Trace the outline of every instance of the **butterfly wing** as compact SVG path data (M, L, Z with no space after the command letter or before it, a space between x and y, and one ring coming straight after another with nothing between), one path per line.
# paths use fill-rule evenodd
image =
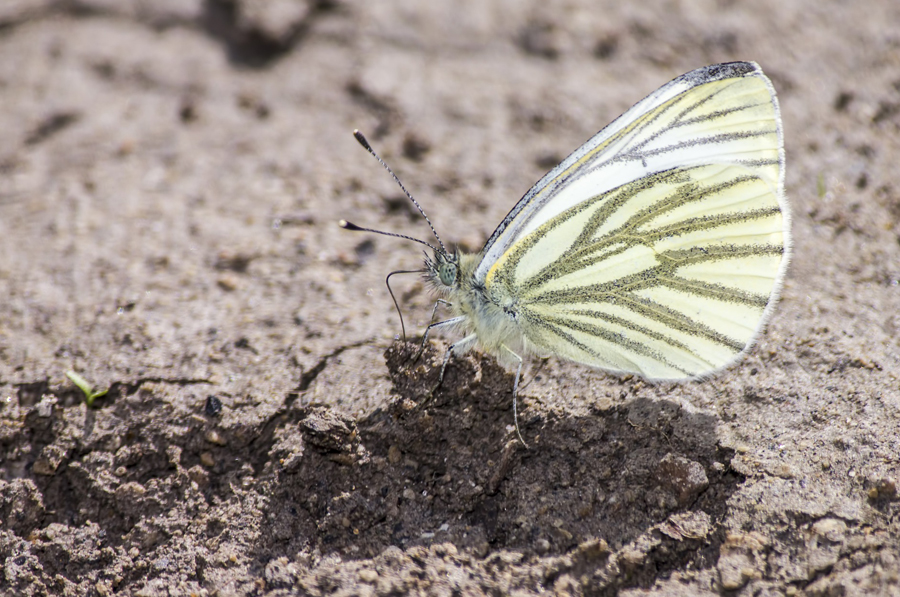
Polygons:
M691 71L651 94L585 144L540 181L514 208L487 243L475 273L494 302L516 311L525 340L538 350L609 370L636 373L651 379L680 379L701 376L729 364L751 345L770 311L787 265L789 242L789 216L783 192L783 145L779 113L772 85L754 63L732 63Z

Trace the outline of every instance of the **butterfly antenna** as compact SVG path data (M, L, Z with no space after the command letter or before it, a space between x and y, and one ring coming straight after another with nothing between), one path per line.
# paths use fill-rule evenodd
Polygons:
M362 133L357 128L353 133L355 138L371 155L375 157L393 178L420 213L431 229L434 236L437 240L441 248L443 254L448 254L443 243L430 220L419 203L414 198L387 164L378 156Z
M338 225L347 230L369 232L386 236L410 240L425 245L437 253L437 249L432 245L419 239L405 235L361 227L345 220L340 220ZM389 273L386 278L385 282L400 318L403 341L406 342L405 324L399 304L393 291L390 285L390 279L392 275L404 273L426 273L427 270L399 270Z
M338 223L339 226L347 230L369 232L386 236L405 239L419 243L428 247L437 253L437 250L434 246L427 242L413 237L401 234L361 227L348 221L342 219Z

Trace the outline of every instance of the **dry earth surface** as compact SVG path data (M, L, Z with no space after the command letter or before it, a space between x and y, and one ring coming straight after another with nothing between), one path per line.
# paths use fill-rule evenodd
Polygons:
M0 8L0 593L8 595L238 595L507 594L816 596L900 594L900 179L900 3L890 0L591 2L270 0L3 0ZM788 156L787 187L794 215L794 257L779 308L757 346L741 364L705 383L649 385L556 361L531 361L518 409L528 450L514 439L510 374L476 353L453 364L441 389L427 402L445 342L408 370L409 345L394 341L400 325L382 280L389 270L418 268L422 254L410 243L340 230L338 218L427 238L429 232L389 178L349 135L360 127L425 206L444 238L476 251L510 207L546 170L637 100L677 75L702 65L738 59L759 61L780 94ZM395 283L409 330L421 334L433 303L422 282L410 276ZM72 370L106 393L87 407L84 395L64 373Z

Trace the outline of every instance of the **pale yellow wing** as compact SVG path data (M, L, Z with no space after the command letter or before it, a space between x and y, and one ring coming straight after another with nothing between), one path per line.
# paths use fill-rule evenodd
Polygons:
M484 275L484 286L493 301L516 311L525 339L534 349L609 370L639 374L649 379L680 379L701 376L730 364L753 343L776 300L789 254L789 217L783 193L783 146L777 104L770 84L755 65L749 65L735 76L703 81L695 75L695 85L641 111L625 113L630 119L598 141L592 140L556 169L556 173L507 224L489 247L505 247Z

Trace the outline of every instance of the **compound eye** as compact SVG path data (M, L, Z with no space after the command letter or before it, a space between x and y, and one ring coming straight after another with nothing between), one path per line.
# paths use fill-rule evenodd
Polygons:
M441 281L445 286L451 286L455 283L457 275L457 269L455 265L451 263L441 263L438 274Z

